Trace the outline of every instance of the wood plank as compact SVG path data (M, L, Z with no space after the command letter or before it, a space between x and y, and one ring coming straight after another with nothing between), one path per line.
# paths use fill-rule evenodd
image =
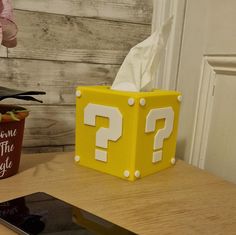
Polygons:
M121 64L125 56L130 48L146 38L150 35L151 27L146 25L110 21L84 18L51 14L35 12L20 11L16 11L16 16L19 28L18 43L18 47L9 49L8 56L16 58L29 58L47 60L58 60L112 64Z
M75 149L75 145L67 145L63 146L64 145L60 146L46 146L32 147L34 146L30 147L23 147L22 149L22 153L25 154L42 153L59 152L73 152Z
M94 1L80 0L75 1L73 0L42 0L38 1L32 0L14 0L14 8L17 9L33 11L53 13L67 15L85 17L97 18L102 19L106 19L118 21L133 22L147 24L151 24L152 11L153 5L152 0L125 0L127 1L121 0L92 0Z
M75 134L74 135L75 129L75 106L48 106L37 105L33 106L24 106L30 110L30 114L27 118L25 128L23 146L25 147L49 146L72 145L74 144Z
M7 57L7 48L5 47L0 45L0 57Z
M69 62L51 61L30 60L24 59L0 59L0 76L1 86L4 86L12 88L28 90L42 90L48 93L44 96L37 96L46 104L75 104L75 90L78 85L110 85L115 77L118 70L119 66L115 65L91 64ZM31 102L18 100L17 104L34 104ZM6 102L15 102L15 100L10 99Z
M63 152L74 152L75 150L75 145L67 145L63 146Z
M63 152L63 146L44 146L42 147L23 147L22 149L22 153L25 154L40 153L58 152Z

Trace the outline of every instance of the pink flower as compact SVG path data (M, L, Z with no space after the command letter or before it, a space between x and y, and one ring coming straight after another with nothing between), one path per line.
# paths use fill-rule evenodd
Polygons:
M17 31L17 27L15 23L14 22L13 13L13 9L11 0L0 0L0 44L7 47L15 47L17 43L16 37Z

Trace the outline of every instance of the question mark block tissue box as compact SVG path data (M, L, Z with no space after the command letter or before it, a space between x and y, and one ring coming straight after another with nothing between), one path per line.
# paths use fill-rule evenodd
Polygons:
M76 148L75 161L77 164L95 169L99 171L132 181L167 168L175 163L175 154L177 133L179 110L181 95L179 92L173 91L155 90L150 92L131 92L111 90L109 86L82 86L77 88L76 95Z

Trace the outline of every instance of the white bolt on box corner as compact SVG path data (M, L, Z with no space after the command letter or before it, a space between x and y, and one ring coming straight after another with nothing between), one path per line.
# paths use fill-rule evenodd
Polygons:
M130 172L127 170L125 170L123 174L127 179L130 175Z
M177 98L179 102L182 102L182 96L180 94Z
M136 178L138 178L142 175L141 174L139 170L136 170L134 174Z
M146 99L145 98L141 98L139 102L141 106L145 106L146 104Z
M74 157L75 162L79 162L80 160L80 155L79 157L78 155Z
M81 97L81 92L82 91L78 90L76 92L76 97Z
M174 165L176 163L176 159L174 158L171 159L171 164Z
M129 98L128 101L129 106L133 106L135 103L135 99L133 98Z

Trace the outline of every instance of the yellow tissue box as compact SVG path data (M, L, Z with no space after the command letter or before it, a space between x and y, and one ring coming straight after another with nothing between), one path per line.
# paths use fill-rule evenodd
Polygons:
M179 110L181 95L179 92L173 91L155 90L150 92L131 92L111 90L108 86L82 86L77 88L76 95L76 151L75 162L80 165L88 167L125 179L132 181L145 176L159 171L169 167L175 163L175 155Z

